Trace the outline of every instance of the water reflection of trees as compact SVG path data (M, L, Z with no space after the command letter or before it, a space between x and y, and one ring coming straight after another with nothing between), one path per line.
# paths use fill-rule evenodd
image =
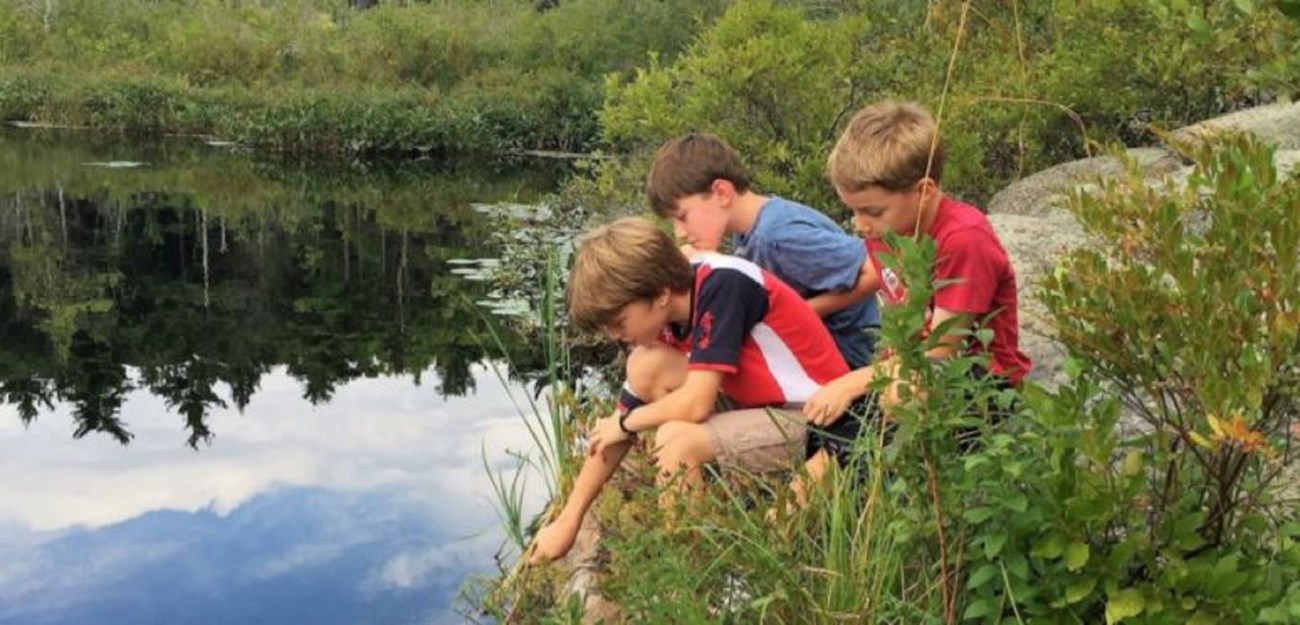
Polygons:
M214 408L246 406L271 367L281 365L302 384L304 398L313 403L328 401L339 384L362 377L437 371L439 394L462 394L472 387L471 364L482 360L483 315L470 304L484 295L479 287L448 272L448 259L483 256L488 226L470 203L536 189L545 179L476 172L432 171L418 164L390 167L337 165L332 170L252 161L242 157L155 146L143 148L148 166L123 170L84 164L112 160L112 146L67 145L53 139L0 137L0 400L15 405L25 422L62 400L72 405L76 436L102 431L125 443L132 437L119 412L128 390L146 387L184 418L192 446L212 435L207 418Z

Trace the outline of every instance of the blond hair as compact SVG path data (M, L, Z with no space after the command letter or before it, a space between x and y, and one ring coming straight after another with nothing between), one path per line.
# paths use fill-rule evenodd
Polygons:
M901 191L927 177L938 183L941 179L944 161L943 143L936 141L937 126L929 111L917 104L886 101L870 105L858 111L849 122L829 156L826 169L827 176L836 189L855 193L872 186L878 186L890 191Z
M598 330L612 324L625 306L638 301L651 300L661 295L666 288L675 293L689 292L693 285L694 274L689 262L666 233L649 221L631 216L590 231L580 241L568 282L566 297L570 319L575 327L584 331Z
M652 211L660 217L667 217L676 210L676 203L683 198L700 193L710 192L714 180L721 179L730 182L740 194L750 189L750 175L735 150L720 136L698 133L691 133L668 141L658 149L646 179L645 189Z

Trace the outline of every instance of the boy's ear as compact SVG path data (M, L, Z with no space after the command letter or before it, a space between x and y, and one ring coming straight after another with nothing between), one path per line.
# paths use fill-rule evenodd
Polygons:
M710 193L717 197L725 203L729 203L736 195L736 191L734 185L729 181L721 178L713 179L710 188Z
M670 288L666 287L654 298L654 306L662 308L667 307L671 302L672 292Z

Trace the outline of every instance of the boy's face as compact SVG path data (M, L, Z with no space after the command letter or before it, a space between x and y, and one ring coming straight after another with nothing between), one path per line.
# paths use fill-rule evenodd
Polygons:
M649 300L638 300L625 305L605 328L611 340L638 346L650 345L659 342L662 330L670 321L669 317L668 294Z
M853 226L857 232L867 239L880 239L887 230L898 234L909 235L914 232L920 213L922 198L921 188L924 181L915 184L901 191L892 191L879 186L870 186L862 190L852 192L837 188L837 193L842 202L852 213Z
M703 251L716 251L720 249L723 238L727 234L730 215L727 209L727 193L707 192L684 197L676 201L676 208L669 216L673 224L676 237L689 243L693 248Z

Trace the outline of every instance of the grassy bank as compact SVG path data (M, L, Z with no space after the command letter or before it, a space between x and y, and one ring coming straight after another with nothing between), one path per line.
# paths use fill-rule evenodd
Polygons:
M598 136L596 113L602 100L601 82L606 74L629 71L654 54L671 58L720 7L722 2L571 0L542 13L530 2L384 2L367 11L350 10L344 1L290 0L270 2L52 0L48 3L0 2L0 118L143 133L198 133L272 150L368 153L489 154L529 149L587 151Z

